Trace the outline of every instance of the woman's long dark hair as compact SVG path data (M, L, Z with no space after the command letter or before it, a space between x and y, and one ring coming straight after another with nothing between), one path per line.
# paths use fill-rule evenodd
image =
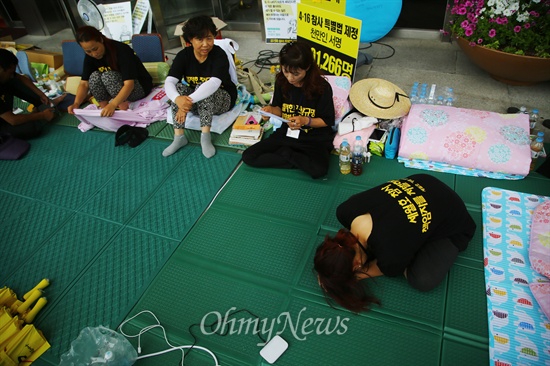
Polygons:
M313 99L324 91L323 78L321 75L321 71L315 61L313 55L311 48L307 43L299 41L286 44L279 52L279 61L281 69L276 78L276 84L282 87L283 95L288 98L288 93L291 88L291 85L283 74L283 69L287 69L288 71L292 72L298 69L307 70L306 75L303 80L303 84L301 88L307 99Z
M103 35L100 31L95 28L91 26L84 26L77 29L76 34L76 41L80 44L83 42L87 42L94 41L103 43L105 47L105 54L106 60L110 68L115 71L120 71L118 64L117 56L114 41L110 39Z
M314 259L314 269L318 275L319 282L327 298L327 302L331 305L331 300L333 300L343 307L351 311L356 313L369 310L372 304L380 305L381 301L371 294L369 292L366 284L358 280L357 276L362 270L353 270L353 263L355 252L354 246L357 242L356 237L347 230L341 229L333 238L326 236L324 241L317 249Z

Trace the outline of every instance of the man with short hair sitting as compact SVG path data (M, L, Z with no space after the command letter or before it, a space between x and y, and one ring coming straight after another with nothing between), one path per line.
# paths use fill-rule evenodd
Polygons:
M16 68L18 64L18 59L13 53L5 49L0 49L0 131L11 134L14 138L29 139L39 136L43 131L48 122L54 118L54 107L66 96L63 95L51 101L45 94L36 87L30 79L23 75L16 73ZM25 114L13 114L13 108L14 96L33 104L35 107L33 113Z

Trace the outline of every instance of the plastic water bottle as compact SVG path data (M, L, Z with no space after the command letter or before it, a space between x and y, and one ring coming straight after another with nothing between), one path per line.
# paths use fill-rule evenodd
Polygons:
M442 96L438 96L436 103L438 105L444 105L444 97Z
M361 136L356 136L356 139L353 148L353 152L351 164L351 171L354 176L358 176L362 174L363 156L364 146L362 141Z
M455 101L454 89L451 87L446 87L445 90L445 105L449 106L453 106L453 105Z
M530 171L534 170L536 165L536 161L539 156L541 151L542 151L544 146L542 137L536 137L531 143L530 148L531 146L531 160Z
M532 132L535 128L539 117L539 113L538 109L533 109L530 115L529 120L530 125L530 129Z
M339 157L340 172L343 174L349 174L351 170L351 160L350 162L351 153L350 146L347 140L347 138L344 138L340 146Z
M520 109L520 113L527 114L528 114L527 110L525 106L521 106Z

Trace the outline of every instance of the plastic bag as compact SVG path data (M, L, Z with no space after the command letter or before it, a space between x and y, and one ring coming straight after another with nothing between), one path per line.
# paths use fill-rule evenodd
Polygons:
M60 366L70 366L107 365L128 366L133 365L137 358L137 352L130 343L123 335L103 326L96 327L87 327L82 330L79 335L71 344L70 350L61 356Z

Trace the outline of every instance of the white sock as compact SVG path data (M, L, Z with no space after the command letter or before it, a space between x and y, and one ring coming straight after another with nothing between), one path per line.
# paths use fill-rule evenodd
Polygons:
M169 156L173 154L179 150L181 148L188 144L188 141L184 134L182 135L175 135L174 138L173 142L163 151L162 155L165 157Z
M210 132L206 132L208 133L201 133L201 143L202 151L203 155L207 158L210 158L215 155L216 151L216 150L211 141L211 136Z

